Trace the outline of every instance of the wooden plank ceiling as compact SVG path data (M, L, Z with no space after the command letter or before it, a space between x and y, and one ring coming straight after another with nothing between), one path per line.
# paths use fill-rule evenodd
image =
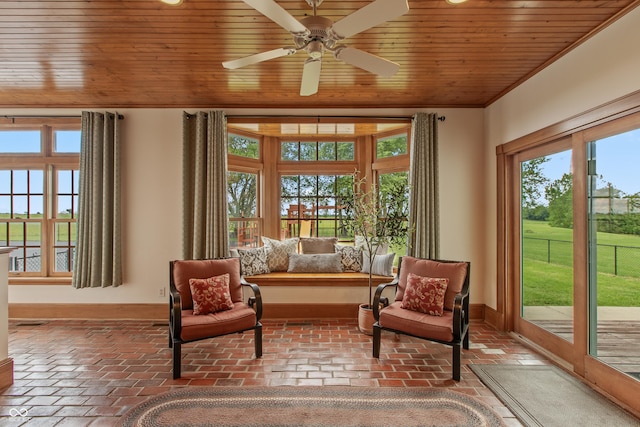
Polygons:
M400 72L390 78L382 78L334 59L330 53L324 53L319 92L312 96L300 97L299 90L305 52L234 70L223 69L221 62L293 44L289 33L241 1L185 0L180 6L169 6L157 0L1 0L0 5L0 107L152 107L257 108L478 107L485 106L601 28L638 5L640 0L471 0L456 6L441 0L409 0L409 13L347 39L345 43L401 64ZM371 2L326 0L319 6L317 14L336 21ZM277 0L279 4L299 20L313 12L305 0Z

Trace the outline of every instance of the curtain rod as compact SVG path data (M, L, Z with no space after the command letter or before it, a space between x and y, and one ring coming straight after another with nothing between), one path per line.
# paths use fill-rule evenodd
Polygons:
M322 119L365 119L388 120L393 120L404 119L409 120L412 118L409 116L395 116L391 117L377 116L339 116L331 115L333 116L299 115L227 115L227 117L232 118L254 118L258 119L279 118L286 118L295 119L299 118L308 119L313 119L315 118L319 120Z
M228 118L255 119L311 119L315 118L319 120L334 119L350 119L389 120L397 120L401 119L406 120L411 120L412 116L394 116L390 117L378 116L316 116L294 115L227 115ZM437 120L444 122L447 116L437 116ZM196 114L186 113L187 117L192 117Z
M33 115L2 115L0 118L11 119L22 119L26 118L43 119L62 119L81 118L81 115L59 116L55 116ZM125 118L122 114L118 114L118 118L121 120Z

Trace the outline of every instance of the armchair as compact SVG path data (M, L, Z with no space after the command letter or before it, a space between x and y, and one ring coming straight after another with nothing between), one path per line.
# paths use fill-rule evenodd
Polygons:
M255 354L257 358L262 357L262 326L260 322L262 314L262 301L259 286L246 282L241 275L240 262L238 258L226 258L222 259L196 260L178 260L170 262L169 329L169 347L173 349L173 379L181 377L181 344L254 329ZM242 287L249 287L254 293L246 303L242 302ZM196 290L195 299L192 293L192 289ZM215 285L211 285L212 278Z
M420 338L452 346L452 376L455 381L460 381L461 346L469 350L469 284L470 262L422 259L406 256L399 259L397 274L392 282L379 285L375 292L373 304L374 323L373 328L373 357L379 358L380 351L381 331L385 330ZM419 311L416 307L402 308L410 305L405 298L408 283L414 284L425 278L428 282L432 278L447 279L439 282L446 282L446 292L442 290L443 297L439 301L441 315L434 315ZM381 296L387 286L396 287L394 302L389 303L389 298Z

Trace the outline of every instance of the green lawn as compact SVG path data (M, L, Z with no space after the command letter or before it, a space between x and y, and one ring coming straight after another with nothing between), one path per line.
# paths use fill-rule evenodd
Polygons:
M541 221L524 221L523 226L525 241L523 252L524 256L523 274L524 280L524 305L572 305L572 293L573 273L571 268L572 262L572 230L552 227ZM614 234L598 232L597 239L599 245L618 245L617 260L613 247L598 246L598 264L597 286L598 306L640 306L640 236ZM614 275L614 261L618 263L618 275ZM529 236L536 239L551 239L550 245L546 240L529 240ZM568 242L556 242L555 240Z

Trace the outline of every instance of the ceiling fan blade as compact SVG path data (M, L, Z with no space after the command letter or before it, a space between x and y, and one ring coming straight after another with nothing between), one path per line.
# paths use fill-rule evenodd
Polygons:
M383 77L391 77L399 70L400 65L391 61L356 48L348 47L343 47L335 51L335 56L337 59L349 64Z
M277 58L294 54L297 50L293 48L280 48L272 50L229 61L222 62L223 67L229 69L235 69L249 65Z
M318 59L308 58L304 64L300 93L301 96L308 96L317 93L319 84L321 68L321 60L319 57Z
M273 0L243 0L246 4L250 6L291 33L296 35L310 33L307 28Z
M356 34L405 14L409 11L408 0L377 0L373 2L338 21L331 27L332 32L340 39L349 37Z

